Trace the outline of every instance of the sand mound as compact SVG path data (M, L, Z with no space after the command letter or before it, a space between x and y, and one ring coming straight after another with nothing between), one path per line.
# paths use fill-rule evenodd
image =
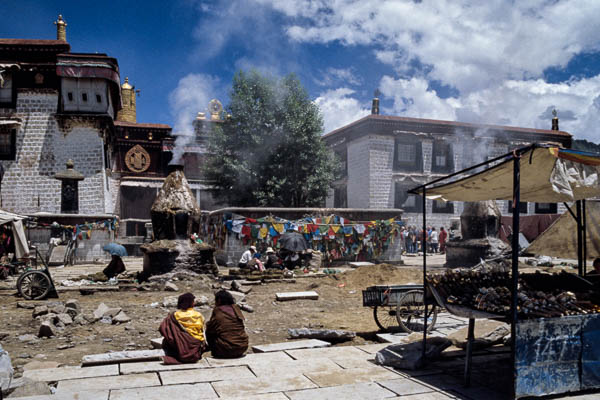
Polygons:
M332 277L328 277L327 283L336 286L344 282L346 288L353 289L363 289L369 286L378 285L390 285L414 283L417 284L422 284L422 268L395 266L388 264L379 264L372 266L365 266L337 275L337 279Z

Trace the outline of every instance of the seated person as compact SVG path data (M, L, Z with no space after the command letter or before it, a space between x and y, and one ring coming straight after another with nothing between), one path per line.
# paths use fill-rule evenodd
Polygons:
M593 266L594 270L587 273L587 275L596 276L596 277L600 277L600 258L596 258L593 262Z
M238 268L244 269L249 268L253 268L256 262L254 257L253 257L256 252L256 247L254 246L250 246L242 255L240 259L238 264Z
M224 290L220 290L215 295L215 306L210 319L206 325L206 337L212 356L216 358L237 358L243 356L248 347L248 336L245 331L244 322L244 318L240 309L235 303L231 294Z
M111 262L108 265L102 272L109 279L123 273L126 269L121 257L119 255L113 254L111 258Z
M265 268L272 268L283 269L283 267L278 256L275 254L274 250L270 247L268 247L266 251L266 257Z
M162 347L165 353L163 360L164 364L194 363L201 359L203 352L207 350L203 332L204 326L204 319L202 315L193 308L195 298L192 293L186 293L179 296L177 306L178 310L169 314L163 321L160 326L159 330L163 338Z

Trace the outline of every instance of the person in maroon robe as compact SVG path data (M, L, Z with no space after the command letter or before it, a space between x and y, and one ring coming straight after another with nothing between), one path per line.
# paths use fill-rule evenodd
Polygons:
M192 336L181 324L176 317L176 312L171 312L162 322L159 328L159 331L163 337L162 347L165 353L163 359L163 363L167 365L171 364L194 363L198 361L202 358L202 354L206 349L206 343ZM188 310L193 308L195 297L190 293L186 293L178 297L178 310Z
M206 337L212 356L216 358L235 358L242 357L248 348L248 336L245 330L244 323L244 318L240 309L235 303L231 294L224 290L220 290L215 295L215 306L210 319L206 325Z
M446 243L448 235L444 227L440 227L439 238L440 253L443 254L445 254L446 247Z

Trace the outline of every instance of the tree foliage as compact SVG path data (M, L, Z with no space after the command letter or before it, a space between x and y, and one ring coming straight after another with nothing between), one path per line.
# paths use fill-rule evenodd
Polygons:
M292 74L280 79L271 78L254 71L247 73L239 71L234 77L230 96L231 102L226 108L231 117L215 129L208 145L209 154L205 168L206 177L213 182L218 197L231 206L262 206L301 207L322 206L337 172L337 163L335 157L320 138L323 128L323 121L318 106L312 102L296 76Z

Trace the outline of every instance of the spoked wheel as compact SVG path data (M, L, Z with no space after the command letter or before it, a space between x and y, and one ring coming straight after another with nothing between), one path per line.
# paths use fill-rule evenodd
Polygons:
M387 332L391 331L398 326L396 318L396 309L392 306L380 305L375 307L373 312L375 321L377 325L382 331Z
M402 294L398 298L396 310L396 317L399 325L406 333L419 332L423 331L425 307L423 301L423 290L412 290ZM437 317L437 308L435 304L428 304L427 321L427 332L430 332L434 327Z
M17 288L20 294L27 300L39 300L45 298L51 290L51 282L49 277L44 273L40 271L28 271L20 276L17 281Z

